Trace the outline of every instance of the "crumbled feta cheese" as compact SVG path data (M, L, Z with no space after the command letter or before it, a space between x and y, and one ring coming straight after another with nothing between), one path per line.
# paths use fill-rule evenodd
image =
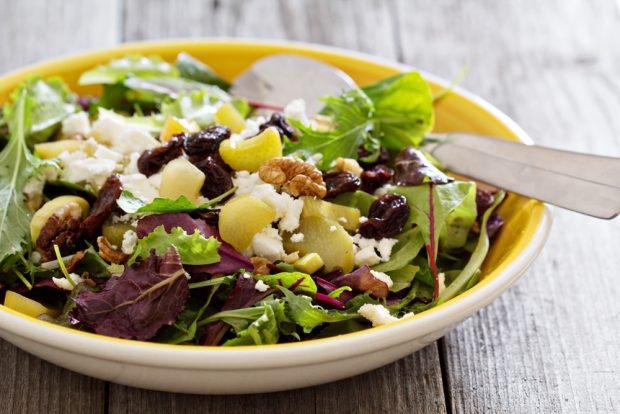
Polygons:
M135 174L140 172L138 168L137 163L141 155L141 153L137 152L132 152L129 156L127 164L124 169L123 172L125 174Z
M100 159L88 156L85 152L81 151L69 152L65 151L58 156L61 167L61 172L60 177L62 180L74 183L87 183L97 188L101 187L109 176L116 170L117 164L115 161L108 159Z
M72 114L65 118L62 122L61 132L63 136L67 137L71 137L77 135L86 136L90 133L91 129L89 117L87 113L82 111Z
M309 120L306 113L306 102L302 99L295 99L287 104L284 109L284 117L294 119L299 121L305 125L309 125Z
M121 249L123 253L129 255L133 254L136 245L138 241L138 238L136 232L132 230L129 230L124 233L122 243L122 247Z
M101 159L111 160L118 163L123 159L123 155L106 147L102 145L98 144L93 140L89 140L89 144L91 141L95 146L94 158Z
M43 190L46 182L55 181L58 177L59 173L59 169L55 163L49 163L36 170L36 172L25 184L22 191L25 199L32 203L31 205L38 206L43 202Z
M389 310L382 305L378 304L364 304L359 308L358 313L365 318L371 322L373 327L384 325L399 320L390 314Z
M299 227L299 220L303 206L303 200L294 198L285 193L278 193L273 186L262 181L257 173L250 174L248 171L238 171L233 179L233 183L237 188L236 195L241 195L248 194L261 200L273 208L276 212L275 220L279 222L279 227L281 231L287 231L291 232Z
M390 258L392 249L398 241L397 239L388 239L386 238L379 240L363 238L359 233L353 236L354 257L355 263L358 266L367 265L372 266L381 262L387 262Z
M337 231L337 227L335 225L331 225L329 229L330 232L334 232Z
M156 147L161 144L147 132L132 125L129 125L124 122L121 116L110 111L106 111L99 114L99 118L93 123L91 135L100 142L107 144L114 150L124 154L130 154L134 152L142 152L147 149Z
M52 277L53 283L58 287L65 290L72 291L74 287L73 285L74 284L77 285L85 280L75 273L71 273L68 275L73 282L73 284L65 277L59 278Z
M242 277L246 279L249 279L253 276L249 273L246 272L242 274Z
M270 226L272 225L268 225L253 237L251 244L251 248L254 254L254 255L264 257L272 261L281 260L286 256L286 254L283 247L282 238L279 234L277 229Z
M393 285L393 282L390 276L385 273L373 270L370 270L371 274L377 279L385 283L390 289Z
M234 147L240 142L246 139L256 136L260 131L260 125L266 122L266 118L260 116L253 118L249 118L245 120L245 129L239 133L235 133L231 135L230 140L231 146Z
M304 234L302 233L295 233L291 235L290 240L291 242L295 243L302 242L304 239Z
M136 197L147 203L151 202L154 198L158 196L158 192L157 190L145 175L139 173L137 174L124 174L119 176L124 189L129 191Z
M445 281L445 273L441 272L442 273L438 273L439 291L440 294L446 288Z
M339 217L338 220L339 222L344 224L348 223L348 220L344 217Z
M361 216L359 219L359 223L362 224L368 221L368 218L365 216Z
M255 285L255 290L259 291L260 292L265 292L269 289L269 285L268 285L261 280L258 280Z

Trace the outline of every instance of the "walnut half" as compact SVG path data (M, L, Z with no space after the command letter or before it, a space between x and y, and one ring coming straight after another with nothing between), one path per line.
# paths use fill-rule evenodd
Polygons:
M68 254L76 250L81 238L82 208L76 202L68 202L56 210L47 220L41 229L35 243L36 250L40 253L43 261L49 261L55 259L54 245L57 245L61 254Z
M278 157L268 161L261 166L259 170L259 176L263 181L277 186L281 186L282 190L295 197L304 196L314 196L320 198L324 198L326 194L326 187L321 172L312 164L292 158L286 157Z

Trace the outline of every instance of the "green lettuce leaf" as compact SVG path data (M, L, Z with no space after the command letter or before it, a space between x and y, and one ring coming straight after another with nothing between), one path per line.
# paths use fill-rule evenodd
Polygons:
M402 268L387 272L393 282L392 288L390 286L390 291L394 292L398 292L410 286L420 268L417 266L411 264L407 264Z
M410 263L419 253L425 244L424 238L419 228L417 227L406 231L397 236L398 242L395 246L389 260L386 262L378 264L372 267L373 270L383 272L389 272L401 269Z
M243 331L239 332L237 337L223 343L223 346L259 345L266 344L274 344L278 342L280 335L278 320L277 319L273 309L271 306L266 305L262 307L263 313L256 319L245 329Z
M65 84L60 78L56 77L44 80L39 77L35 77L24 81L10 96L15 103L23 93L28 101L30 124L27 140L30 145L41 142L47 141L56 131L64 119L71 114L76 112L77 108L74 102L74 97Z
M135 197L129 190L124 190L117 201L117 205L126 213L132 214L153 213L191 212L210 208L216 205L231 195L237 190L234 186L233 188L217 197L212 199L207 202L199 204L195 204L186 197L182 195L178 199L174 200L163 198L155 198L151 203L146 203L142 200Z
M469 187L469 191L463 201L452 211L448 215L446 219L446 225L440 235L440 242L443 248L448 249L456 249L465 246L472 226L477 216L476 193L476 185L474 184Z
M152 249L155 249L158 255L164 254L171 245L175 246L181 258L181 263L191 265L200 265L216 263L220 260L218 249L221 243L212 237L206 238L197 230L191 235L188 235L181 227L174 227L170 233L166 232L162 224L152 232L138 241L134 253L128 262L129 265L133 264L137 258L143 258L148 257Z

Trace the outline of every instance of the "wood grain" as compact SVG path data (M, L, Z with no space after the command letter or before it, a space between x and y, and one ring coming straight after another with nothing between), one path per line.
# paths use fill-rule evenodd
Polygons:
M36 0L16 1L0 0L3 21L0 25L0 38L3 42L0 52L0 73L42 60L88 49L109 46L116 42L118 29L118 5L117 1L100 2L96 0L48 0L44 2ZM0 413L103 413L106 399L104 382L73 373L47 363L24 352L0 339L0 394L2 398Z
M444 338L442 347L452 412L618 412L620 408L620 334L617 328L620 309L618 282L620 221L604 222L556 209L554 228L547 245L537 261L518 284L498 300ZM398 1L399 27L403 43L405 61L450 78L465 63L471 68L463 85L497 104L526 129L540 144L616 156L620 155L620 80L618 73L620 58L620 15L612 2L588 3L573 1L468 2L466 8L461 2L445 0L413 3Z

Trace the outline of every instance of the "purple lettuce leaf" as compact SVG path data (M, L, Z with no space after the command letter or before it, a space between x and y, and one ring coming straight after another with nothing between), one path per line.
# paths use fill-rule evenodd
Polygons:
M328 294L337 289L339 286L331 282L320 277L314 277L316 284L321 288ZM339 296L337 300L342 303L345 304L355 296L351 292L343 291ZM318 301L318 295L317 298Z
M233 289L227 298L221 309L222 311L246 308L253 306L257 303L276 292L276 289L269 289L264 292L261 292L255 289L256 281L250 277L239 276ZM201 342L204 345L218 345L230 327L229 325L222 321L218 321L207 325L206 330Z
M366 292L377 298L383 298L387 297L389 290L388 285L384 282L378 279L372 274L370 268L366 265L363 266L350 273L337 277L331 280L332 283L338 286L348 286L357 291L362 292Z
M95 292L84 289L74 298L75 306L68 317L72 324L80 324L89 328L99 334L128 339L147 340L153 337L161 327L172 324L183 309L189 296L189 289L186 274L181 264L180 256L172 245L163 256L159 257L153 253L147 258L126 269L120 277L111 277L101 291Z

